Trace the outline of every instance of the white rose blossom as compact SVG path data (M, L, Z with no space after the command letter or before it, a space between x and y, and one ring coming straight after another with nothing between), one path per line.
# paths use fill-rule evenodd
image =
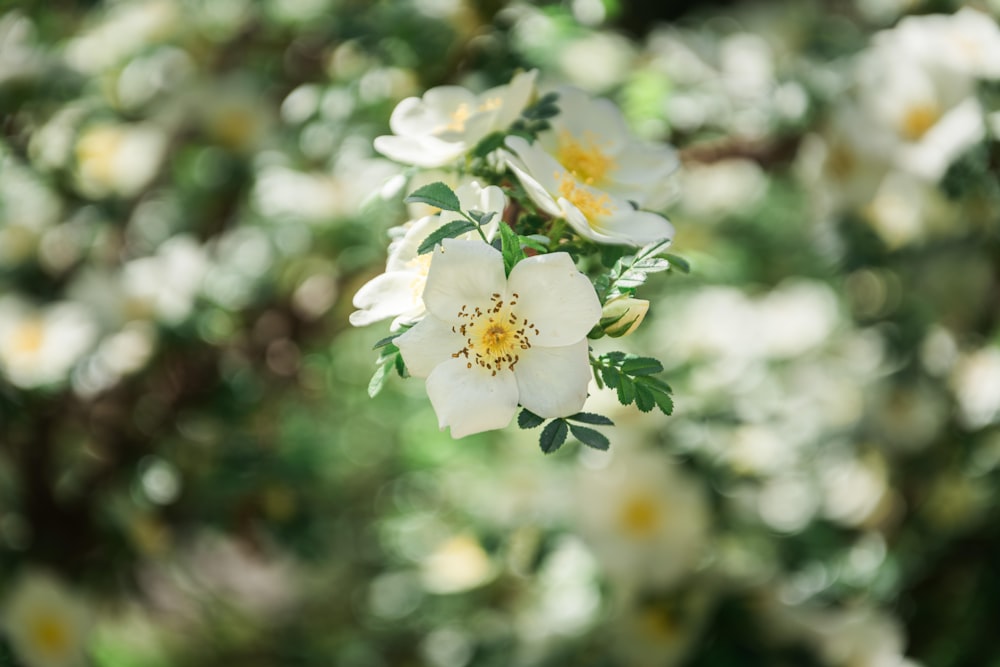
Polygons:
M419 247L429 235L446 224L463 218L458 213L444 211L437 215L426 216L409 223L403 236L390 245L385 272L373 278L360 288L353 298L353 305L359 309L350 315L350 322L355 326L363 326L394 316L391 328L395 332L402 324L410 324L421 319L425 311L422 296L432 256L430 253L418 254ZM456 194L463 210L477 210L487 213L495 213L494 218L483 227L484 235L491 240L495 234L506 203L504 192L497 186L482 187L476 180L456 188ZM471 239L476 232L469 232L460 237Z
M30 667L81 667L86 664L85 649L90 623L88 610L83 602L60 582L48 574L30 571L20 577L5 600L2 615L2 627L17 657Z
M394 134L377 137L374 142L375 149L387 157L402 163L425 167L440 167L455 161L490 133L506 129L516 120L534 93L534 83L537 71L519 73L507 84L495 87L478 95L460 86L443 86L430 89L420 98L412 97L402 100L393 111L389 123Z
M505 427L520 405L543 417L564 417L580 411L586 399L590 372L587 334L600 318L601 306L592 284L576 268L568 253L555 253L527 258L514 266L506 278L501 252L480 241L447 239L435 250L423 295L428 315L395 341L412 376L426 378L426 389L442 429L450 425L453 438Z
M535 204L548 214L565 219L578 234L595 242L608 244L643 245L673 236L673 226L662 215L638 209L642 207L658 208L665 205L673 191L670 182L671 174L678 168L678 159L673 148L639 141L631 135L619 110L608 100L594 99L582 91L569 87L557 89L559 114L551 120L551 129L541 133L534 144L518 136L507 137L506 146L515 154L508 157L508 163Z

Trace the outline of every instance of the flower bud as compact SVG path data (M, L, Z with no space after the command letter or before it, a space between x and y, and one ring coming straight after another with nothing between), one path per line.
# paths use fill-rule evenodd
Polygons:
M614 298L605 303L602 309L602 314L599 325L605 334L612 337L621 337L631 334L643 320L649 308L649 301L623 295Z

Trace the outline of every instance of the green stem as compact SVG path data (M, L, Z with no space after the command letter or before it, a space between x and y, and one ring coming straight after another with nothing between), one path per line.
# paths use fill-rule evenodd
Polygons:
M485 243L489 244L489 241L485 235L480 224L474 219L464 211L460 211L458 212L470 222L474 224L477 231L481 238Z

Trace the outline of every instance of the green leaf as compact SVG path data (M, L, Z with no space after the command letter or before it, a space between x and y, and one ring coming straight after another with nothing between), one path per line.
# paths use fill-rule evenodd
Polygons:
M592 448L604 451L608 450L610 445L608 438L601 433L593 429L581 426L570 424L569 428L573 436L582 443Z
M620 377L619 383L614 387L617 391L617 395L619 402L623 405L630 405L636 398L636 388L631 378L625 377Z
M568 420L591 424L613 426L614 424L612 420L602 415L584 412L579 412L565 418Z
M503 146L506 134L502 132L493 132L485 137L475 146L471 152L473 157L482 158Z
M460 211L461 206L458 198L452 189L442 182L434 182L417 189L403 200L406 203L424 203L438 208L445 211Z
M499 226L502 243L502 254L504 262L505 271L508 276L515 265L525 257L517 234L511 228L508 224L502 222Z
M663 367L660 361L653 358L631 356L622 363L621 368L622 373L632 376L642 376L649 375L663 371Z
M425 254L432 251L437 244L447 238L453 238L476 228L475 224L466 220L457 220L446 224L428 235L418 248L418 254Z
M519 427L522 429L530 429L535 428L543 423L546 420L523 407L520 413L519 413L517 422Z
M543 430L540 436L539 444L543 452L547 454L554 452L565 442L568 434L568 425L566 421L562 419L553 419Z
M374 398L382 389L385 383L386 379L392 371L393 364L387 363L383 363L378 366L368 385L368 393L369 397Z
M530 236L519 235L518 239L520 244L531 248L541 253L548 253L548 247L542 242Z
M488 225L497 214L495 211L485 212L474 210L469 210L468 214L478 225L483 226Z
M652 391L646 386L638 383L634 385L635 389L635 399L636 405L641 412L650 412L656 405L656 401Z
M399 331L377 341L373 346L373 350L389 346L396 347L393 345L393 341L404 332ZM389 349L387 351L391 352L396 350Z
M611 367L601 367L600 372L605 384L610 388L615 389L619 387L622 377L617 368Z
M672 390L670 386L665 382L654 377L644 376L636 379L636 384L637 388L642 387L644 391L647 391L657 406L664 414L668 415L672 414L674 405L671 394Z
M665 253L663 256L671 263L672 267L686 274L691 273L691 268L689 262L685 259L679 256L673 254Z
M406 367L401 354L397 354L395 358L394 363L395 369L400 378L405 378L409 377L408 369Z

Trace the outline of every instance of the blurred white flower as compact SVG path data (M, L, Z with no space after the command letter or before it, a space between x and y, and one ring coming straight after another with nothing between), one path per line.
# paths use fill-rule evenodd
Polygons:
M495 87L478 95L460 86L443 86L430 89L420 98L412 97L402 100L394 110L390 119L390 127L394 134L377 137L374 143L375 149L384 155L399 162L424 167L438 167L451 163L476 145L479 141L492 132L505 129L516 120L533 94L536 71L517 74L509 84Z
M93 125L83 130L77 140L75 148L77 184L86 196L98 198L114 195L129 197L136 194L152 180L159 168L167 147L167 136L162 129L150 123L142 124L105 124Z
M370 280L358 290L353 299L353 305L359 309L350 315L350 322L355 326L362 326L394 316L391 329L395 331L403 324L411 324L423 317L425 311L422 296L433 253L417 254L419 247L428 235L448 223L463 219L459 213L444 211L437 215L429 216L407 223L404 235L390 244L385 272ZM477 181L471 181L455 189L463 211L476 210L486 213L495 213L494 219L484 226L484 234L492 240L506 204L506 198L502 190L495 186L482 187ZM478 238L477 232L469 232L458 237L469 240Z
M1000 419L1000 350L994 347L985 347L966 354L961 357L950 376L950 383L959 407L959 413L963 422L967 428L974 429L982 428Z
M904 17L893 30L876 35L876 40L893 41L907 52L902 57L915 58L964 76L993 79L1000 77L1000 30L995 19L983 12L971 7L963 7L953 14L932 14Z
M45 60L41 50L37 48L35 27L31 20L18 11L10 11L0 17L0 86L11 80L34 77L41 71Z
M426 590L441 594L454 593L472 589L487 583L496 575L496 569L489 556L475 537L467 534L453 536L445 541L421 563L421 579Z
M52 576L42 572L28 571L19 576L3 601L2 626L16 656L28 667L83 667L86 663L86 645L90 624L91 612L78 595Z
M675 151L669 146L642 142L632 137L618 108L610 100L596 99L577 89L566 87L557 89L560 113L551 120L552 129L542 133L534 144L516 136L507 137L507 147L515 154L508 157L508 163L532 200L546 213L566 220L575 231L586 238L602 243L641 245L673 236L673 227L662 215L640 210L636 207L662 208L673 191L668 181L679 164Z
M869 114L879 131L893 140L891 159L896 168L931 182L939 180L954 159L985 136L984 113L974 94L974 80L972 76L941 66L938 61L919 60L897 30L880 32L873 40L873 46L859 56L857 66L858 95L861 108ZM920 49L924 53L928 46L922 43Z
M484 242L446 239L434 253L423 296L428 315L395 341L412 376L427 378L426 388L442 429L451 425L453 438L506 426L520 404L542 417L562 417L580 411L586 399L590 373L586 335L599 319L601 306L589 280L578 271L567 253L532 256L518 263L506 278L501 253Z
M710 512L704 490L694 478L686 474L664 453L627 446L615 446L608 467L598 470L581 470L577 491L580 531L604 569L617 585L624 589L643 586L666 587L674 585L693 572L705 554L710 530Z
M118 3L109 7L102 20L69 41L65 49L65 59L69 66L85 74L95 74L118 64L132 55L169 36L181 23L183 16L181 6L173 0L141 0L136 2Z
M755 162L745 159L730 158L703 165L692 165L680 173L681 182L680 189L684 209L699 219L722 216L752 210L761 200L766 193L768 182L762 168Z
M15 386L31 388L64 380L72 368L95 342L97 329L89 312L80 304L68 301L52 303L40 308L30 304L17 295L0 297L0 370Z
M122 267L121 280L128 313L131 317L142 318L150 317L172 325L177 324L186 318L191 312L209 266L209 261L205 250L197 240L187 235L178 235L160 245L155 255L130 261Z

